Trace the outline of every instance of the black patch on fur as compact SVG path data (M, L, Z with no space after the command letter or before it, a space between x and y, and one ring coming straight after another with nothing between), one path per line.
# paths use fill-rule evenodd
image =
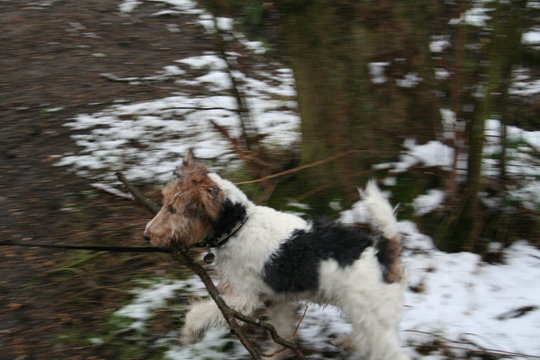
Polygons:
M374 239L369 231L352 227L336 222L325 219L316 219L309 230L296 230L287 241L283 243L265 264L263 270L263 279L275 292L297 292L318 290L319 284L319 265L322 260L333 259L337 261L340 267L346 267L352 265L366 248L374 245Z
M230 234L234 227L239 223L243 222L246 217L246 209L242 204L238 203L234 203L228 199L223 202L220 216L218 220L214 223L213 229L214 231L212 235L214 239L218 238L222 235L226 234Z

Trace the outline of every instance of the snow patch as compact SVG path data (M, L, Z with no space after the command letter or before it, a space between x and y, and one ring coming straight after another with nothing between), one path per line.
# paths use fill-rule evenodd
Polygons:
M414 199L413 204L415 211L415 215L420 216L424 215L433 211L440 207L445 198L445 192L441 190L435 189L430 189L427 194L421 195Z
M454 150L450 147L438 141L430 141L425 144L417 145L415 140L409 139L405 141L404 146L407 150L405 153L400 156L400 161L393 164L394 168L393 172L402 172L416 165L431 166L438 166L449 170L453 160L453 154Z
M177 83L186 84L205 88L207 93L217 94L213 96L182 94L145 102L115 105L94 114L81 114L65 125L73 129L87 132L72 136L81 150L77 153L65 154L56 165L73 167L80 176L97 178L102 182L116 183L114 171L123 171L130 179L157 182L166 182L178 163L179 156L192 147L200 158L217 159L216 167L235 166L231 161L235 156L226 140L211 126L210 119L227 128L233 138L241 135L241 126L235 99L229 95L216 95L220 93L227 94L232 82L225 71L226 63L214 53L207 53L202 55L178 60L175 65L165 66L162 73L177 77ZM246 92L250 114L258 133L264 136L263 143L277 148L293 146L299 141L299 119L296 109L294 82L291 71L281 68L275 72L258 70L257 79L250 78L238 72L234 76ZM197 69L196 75L186 69Z
M459 18L450 20L449 23L451 25L465 24L478 27L485 27L491 18L491 17L488 13L492 10L484 6L488 1L477 1L472 8L464 12Z
M120 12L127 13L129 13L135 10L136 7L142 3L141 1L137 0L124 0L123 2L119 4L119 8Z
M430 42L430 51L434 53L440 53L442 52L451 46L450 42L446 39L443 39L439 38Z
M129 304L116 311L114 314L132 319L134 320L129 327L138 330L144 330L145 322L152 316L152 312L158 309L165 307L166 301L174 296L176 291L187 288L187 283L179 280L165 280L165 281L152 285L147 288L137 288L132 291L136 295L133 301Z
M520 96L532 96L540 93L540 79L532 79L529 73L524 69L519 69L514 72L514 77L509 92L510 94Z
M164 355L164 359L175 360L195 360L206 359L219 360L240 359L247 358L248 352L233 339L229 336L229 331L222 328L214 328L207 331L202 339L196 344L184 346L174 345L167 350ZM232 351L224 351L231 343L235 344Z
M381 84L386 82L387 80L384 74L385 68L385 67L390 65L390 63L388 62L373 62L368 64L369 74L370 74L372 83L377 84Z
M398 87L407 88L412 88L419 84L422 80L422 78L416 73L412 72L405 75L406 76L402 79L396 79L396 83Z
M441 336L456 341L468 341L480 348L496 349L500 351L523 353L538 356L540 352L540 343L536 340L540 334L540 330L535 324L540 324L540 311L535 310L515 318L500 320L500 315L517 308L539 304L540 289L531 286L540 275L540 251L524 243L517 243L506 250L506 265L490 265L482 262L477 255L469 253L448 254L433 250L427 253L407 254L405 260L408 276L409 288L417 291L407 291L405 314L401 327L405 342L416 343L420 340L415 332L424 332L429 337Z
M536 28L531 30L530 30L522 34L522 43L526 45L533 45L537 46L540 45L540 28Z

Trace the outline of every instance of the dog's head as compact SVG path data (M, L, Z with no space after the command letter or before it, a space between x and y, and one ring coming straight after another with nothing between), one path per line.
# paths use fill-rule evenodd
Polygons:
M185 155L181 168L176 171L176 177L163 188L163 204L160 210L156 215L147 225L145 231L145 238L149 240L154 247L168 248L173 242L185 246L189 246L200 241L211 232L215 224L221 216L224 194L216 182L209 177L209 171L205 165L196 162L191 151Z

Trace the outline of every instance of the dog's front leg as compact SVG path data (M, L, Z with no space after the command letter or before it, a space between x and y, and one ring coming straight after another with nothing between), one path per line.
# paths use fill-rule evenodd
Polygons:
M197 342L208 329L214 327L226 327L227 324L221 312L216 303L212 300L198 302L193 304L190 309L185 318L185 324L181 332L181 342L184 344L191 344ZM222 296L226 304L235 310L249 316L254 312L257 302L247 302L245 298L241 298L226 296Z
M207 300L192 304L191 308L185 318L185 324L181 332L181 342L186 345L194 343L198 341L205 331L212 327L219 327L224 325L225 321L216 303L212 300Z

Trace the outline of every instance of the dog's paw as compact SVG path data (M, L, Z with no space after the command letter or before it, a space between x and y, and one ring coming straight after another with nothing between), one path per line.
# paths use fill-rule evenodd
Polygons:
M195 331L194 331L186 326L182 328L181 332L180 341L182 345L190 345L194 344L198 342L202 336L201 332Z
M345 350L353 350L352 337L351 335L347 335L338 338L334 340L335 345Z

